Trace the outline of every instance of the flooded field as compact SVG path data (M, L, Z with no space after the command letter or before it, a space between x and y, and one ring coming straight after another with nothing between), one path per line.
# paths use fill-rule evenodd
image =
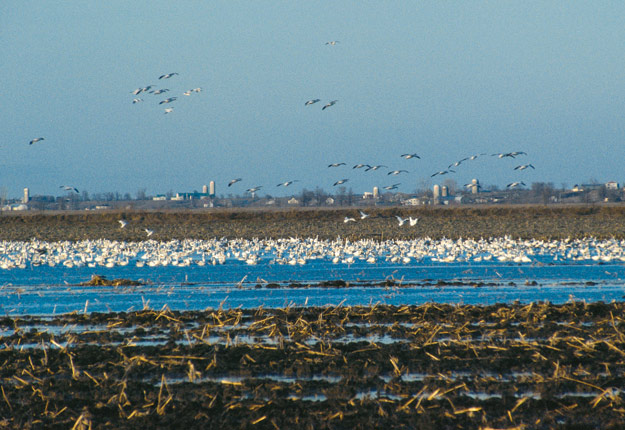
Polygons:
M625 420L625 301L625 226L621 208L533 209L527 212L509 209L420 211L418 229L399 229L393 217L404 209L372 210L370 225L342 225L344 211L180 214L119 213L94 216L68 214L42 218L37 215L0 217L0 428L83 429L95 428L338 429L403 428L436 429L621 429ZM156 241L142 236L146 227L154 228ZM126 231L116 220L123 216L129 223ZM252 235L259 227L265 236ZM293 229L308 233L302 238Z
M538 429L621 428L625 418L622 389L625 375L625 348L623 303L575 303L560 305L541 303L484 306L431 304L415 306L351 306L263 308L177 312L166 309L123 313L68 314L44 317L5 317L0 320L2 397L0 405L3 426L13 428L238 428L346 428L534 428Z

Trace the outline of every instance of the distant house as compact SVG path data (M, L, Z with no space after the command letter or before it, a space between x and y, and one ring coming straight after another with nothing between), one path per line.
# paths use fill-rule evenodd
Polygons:
M402 205L409 206L416 206L422 204L421 200L419 198L415 197L414 198L406 199L401 201Z
M13 204L11 205L6 205L2 207L2 211L22 211L27 210L29 209L27 205L23 204Z
M610 181L605 184L606 189L611 190L617 190L620 188L618 183L614 181Z
M296 198L291 198L287 203L291 205L296 205L300 203L299 200L295 199Z

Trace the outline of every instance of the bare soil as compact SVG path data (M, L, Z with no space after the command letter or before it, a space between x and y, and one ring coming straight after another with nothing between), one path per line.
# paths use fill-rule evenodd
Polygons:
M333 209L316 209L232 210L222 209L175 211L149 211L58 212L4 213L0 217L0 240L25 240L36 239L50 241L101 239L136 241L148 239L145 228L155 231L149 238L154 240L229 238L266 238L317 237L321 239L334 239L338 237L353 239L409 239L426 237L433 238L481 238L510 236L517 238L557 239L595 237L599 239L614 238L625 239L625 206L553 206L425 207L362 208L370 217L361 220L357 208ZM399 226L396 216L420 218L416 226ZM343 223L345 216L356 218L356 222ZM120 228L119 218L129 222L125 228Z

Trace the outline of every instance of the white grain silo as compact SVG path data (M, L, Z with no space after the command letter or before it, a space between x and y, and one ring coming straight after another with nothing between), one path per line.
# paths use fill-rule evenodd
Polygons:
M379 198L379 187L375 186L374 188L373 186L373 198Z
M433 186L433 200L434 204L438 204L440 199L440 186L437 184Z
M471 193L473 194L477 194L479 190L479 182L477 179L473 179L471 183Z
M29 188L24 188L23 193L23 203L28 203L30 199L29 194Z
M214 181L210 181L209 186L209 195L211 198L215 197L215 183Z
M448 195L448 187L445 185L444 184L441 188L441 196L443 197L447 197Z
M207 185L203 185L202 188L202 193L204 194L208 194L208 187Z

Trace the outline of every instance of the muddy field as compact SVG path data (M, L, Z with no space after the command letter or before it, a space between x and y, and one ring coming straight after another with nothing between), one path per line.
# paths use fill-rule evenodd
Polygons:
M602 239L611 238L625 239L625 206L499 206L495 207L417 208L363 208L370 216L361 220L357 209L228 210L224 209L158 212L141 212L137 211L115 212L111 211L97 212L39 213L33 212L26 214L4 213L0 216L0 240L29 240L33 238L50 241L94 239L102 238L128 241L147 240L146 227L154 232L149 239L164 240L175 239L254 238L318 237L322 239L334 239L338 237L354 239L370 238L377 239L408 239L421 237L440 238L471 238L511 236L517 238L553 239L594 237ZM396 216L420 218L416 226L399 226ZM121 219L127 220L128 224L123 230L117 222ZM355 222L343 223L345 216L356 218Z
M287 429L361 429L384 428L454 429L621 429L625 420L625 338L624 303L586 304L577 302L558 306L542 303L528 305L464 306L439 305L220 310L182 313L147 309L137 313L77 314L43 318L29 317L6 317L0 320L0 428L84 429L88 428Z

